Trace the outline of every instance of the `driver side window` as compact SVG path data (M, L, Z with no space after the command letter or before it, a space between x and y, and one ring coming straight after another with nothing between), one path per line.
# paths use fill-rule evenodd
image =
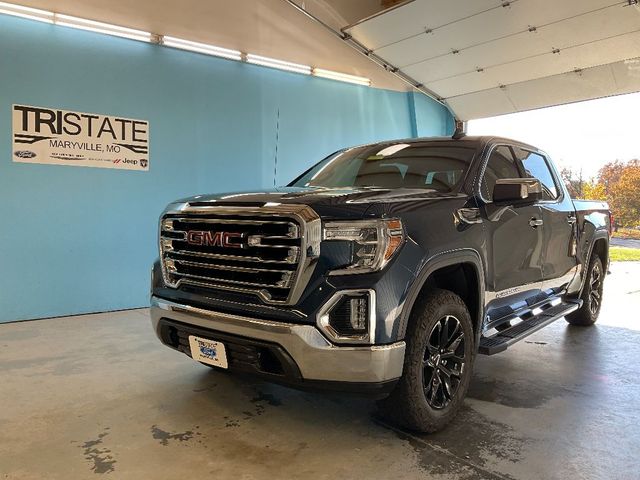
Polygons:
M543 193L543 200L556 200L559 196L559 191L546 159L541 155L521 149L515 148L516 154L521 161L526 177L535 178L541 182Z
M482 197L489 202L493 201L493 190L497 179L514 178L520 178L521 176L511 150L508 146L503 145L494 148L488 160L480 187Z

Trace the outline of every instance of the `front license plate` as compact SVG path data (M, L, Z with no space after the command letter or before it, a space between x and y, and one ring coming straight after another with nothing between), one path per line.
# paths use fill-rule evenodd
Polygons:
M228 368L228 364L225 347L222 343L215 341L194 336L189 336L189 341L192 358L197 361L210 365L222 368Z

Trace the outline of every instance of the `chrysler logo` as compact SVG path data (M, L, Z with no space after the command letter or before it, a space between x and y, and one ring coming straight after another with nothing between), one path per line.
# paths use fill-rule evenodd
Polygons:
M200 246L209 246L231 248L245 248L242 239L244 238L244 234L235 232L217 232L205 231L191 230L187 232L186 240L188 244Z

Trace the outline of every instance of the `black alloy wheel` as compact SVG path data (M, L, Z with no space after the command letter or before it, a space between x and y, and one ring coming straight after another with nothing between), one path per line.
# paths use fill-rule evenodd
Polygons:
M402 375L388 397L378 402L379 412L386 419L402 427L422 432L435 432L445 427L455 416L462 406L471 379L475 354L475 330L468 308L460 296L451 291L433 288L420 295L413 306L404 338L406 345Z
M465 366L465 335L461 327L460 321L454 315L446 315L434 325L429 335L425 350L423 364L423 386L426 400L433 409L441 409L446 407L454 397L459 386Z
M592 315L597 315L600 309L603 289L602 269L601 262L595 262L592 267L590 279L589 300L588 298L589 305L589 309Z
M605 275L604 261L597 255L593 255L590 261L586 275L585 282L580 297L582 301L582 306L577 310L569 314L565 317L569 324L579 326L587 326L592 325L596 322L601 310L603 298L603 291Z

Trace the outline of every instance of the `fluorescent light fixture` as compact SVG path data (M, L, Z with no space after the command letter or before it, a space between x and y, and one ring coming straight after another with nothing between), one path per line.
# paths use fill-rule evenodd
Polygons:
M5 14L29 19L49 23L54 23L54 13L48 11L2 2L0 2L0 14Z
M289 62L275 59L258 55L248 54L246 59L248 63L279 69L308 75L312 74L310 66Z
M100 33L122 37L134 40L150 42L152 39L152 34L148 32L109 24L81 18L60 14L55 14L55 25L64 26Z
M369 78L352 75L347 74L319 68L313 68L313 75L324 78L345 82L361 85L370 86L372 81Z
M170 47L187 50L210 55L241 61L241 51L233 50L215 46L168 36L164 36L162 42L163 45Z

